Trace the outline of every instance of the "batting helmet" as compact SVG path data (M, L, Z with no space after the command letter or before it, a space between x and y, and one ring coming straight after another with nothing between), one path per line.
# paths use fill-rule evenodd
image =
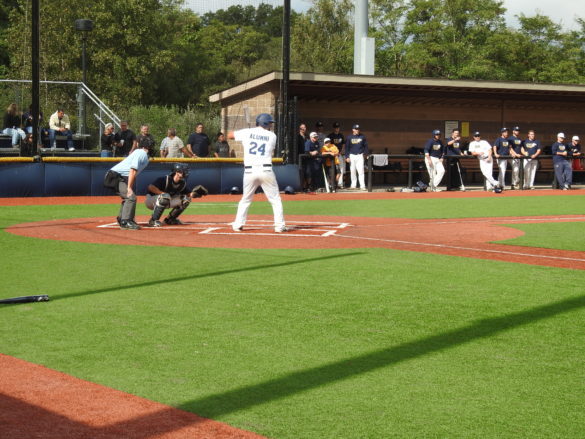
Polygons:
M440 135L441 133L441 131L437 129L435 130L433 130L432 134L434 135L432 136Z
M179 163L175 163L172 168L172 173L182 173L183 177L186 178L189 174L189 168L187 164Z
M288 195L294 195L295 193L294 189L289 185L287 185L284 189L284 193Z
M257 116L256 121L256 126L269 127L271 123L275 123L274 119L273 118L270 114L264 113L262 113Z
M235 195L240 193L240 191L239 187L235 186L230 189L230 194Z

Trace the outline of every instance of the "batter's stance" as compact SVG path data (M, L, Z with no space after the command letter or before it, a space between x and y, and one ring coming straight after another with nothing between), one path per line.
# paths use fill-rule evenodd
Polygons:
M242 231L247 219L247 213L256 190L260 185L272 206L274 217L274 229L277 234L287 231L284 219L283 209L276 178L272 169L272 157L276 144L276 136L270 129L274 121L270 114L262 113L256 117L256 127L239 130L228 134L228 138L242 142L244 154L243 196L239 203L236 218L232 225L234 231Z

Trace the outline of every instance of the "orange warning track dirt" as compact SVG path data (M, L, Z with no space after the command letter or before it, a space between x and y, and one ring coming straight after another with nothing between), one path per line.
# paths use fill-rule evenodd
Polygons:
M79 439L184 439L262 439L259 435L231 427L225 424L200 417L196 415L93 383L81 380L59 372L15 358L0 354L0 435L3 439L32 438Z

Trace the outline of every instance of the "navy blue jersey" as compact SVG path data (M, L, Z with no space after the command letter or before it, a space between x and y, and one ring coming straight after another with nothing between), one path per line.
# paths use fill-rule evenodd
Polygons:
M343 134L343 133L340 132L338 133L333 132L326 136L330 138L332 143L337 147L341 155L345 142L345 138Z
M515 153L520 154L521 154L521 150L523 145L523 141L519 138L515 136L511 136L508 138L511 143L511 147L514 151Z
M462 143L460 139L455 141L454 142L452 137L447 138L446 155L448 156L461 155L463 154L462 147ZM449 142L453 142L454 143L449 144Z
M496 149L497 154L500 155L506 156L510 155L510 148L512 145L510 138L506 138L500 137L494 142L494 146Z
M541 145L539 140L535 139L531 140L527 138L524 142L524 148L527 153L531 156L535 154L541 149Z
M204 133L193 133L189 136L187 144L191 145L191 149L194 154L199 157L207 157L209 154L209 148L211 143L209 137Z
M358 134L360 135L355 135L351 134L346 139L346 158L348 158L350 154L356 155L360 154L364 154L368 155L369 151L367 141L364 135Z
M158 178L151 184L156 187L163 192L168 194L172 196L179 195L185 195L189 193L186 180L183 177L178 183L174 183L173 178L174 173L169 175L163 176ZM151 195L156 195L149 191L148 193Z
M555 142L552 146L552 150L551 152L553 156L553 162L556 163L569 160L572 155L571 147L570 149L566 144L559 142ZM567 156L558 155L559 151L560 153L567 152Z
M430 155L431 157L442 158L444 154L445 148L441 140L440 139L430 138L426 143L424 147L424 153Z
M582 152L581 151L581 145L580 143L576 144L577 145L571 143L570 147L573 154Z

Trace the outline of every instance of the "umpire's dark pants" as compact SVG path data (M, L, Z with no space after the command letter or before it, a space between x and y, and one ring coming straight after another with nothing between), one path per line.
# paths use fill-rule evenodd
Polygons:
M121 220L130 220L134 221L136 208L136 194L134 193L129 197L127 196L128 190L128 183L126 177L122 177L118 184L118 193L122 199L119 215Z

